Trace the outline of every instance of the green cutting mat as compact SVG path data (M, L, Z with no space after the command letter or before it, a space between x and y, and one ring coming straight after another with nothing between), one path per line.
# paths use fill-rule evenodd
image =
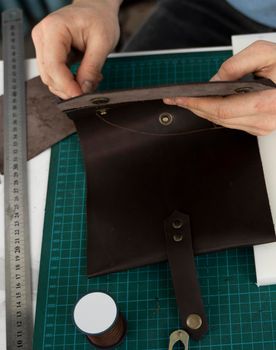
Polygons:
M77 135L73 135L52 148L52 153L41 261L34 343L34 350L47 349L92 349L85 337L74 326L72 320L72 312L74 304L85 293L93 291L105 291L111 294L118 303L120 309L128 321L128 329L127 338L120 348L126 350L168 349L168 335L180 325L170 274L167 263L162 263L95 278L87 279L86 272L86 246L85 181L84 168ZM208 335L200 342L190 341L190 349L239 350L276 350L276 286L258 288L255 284L255 274L252 248L245 248L203 255L196 258L197 270L210 327ZM228 51L222 52L176 54L153 56L109 59L104 68L104 80L100 88L104 90L189 81L206 81L212 76L223 61L232 54ZM181 348L178 344L175 349Z

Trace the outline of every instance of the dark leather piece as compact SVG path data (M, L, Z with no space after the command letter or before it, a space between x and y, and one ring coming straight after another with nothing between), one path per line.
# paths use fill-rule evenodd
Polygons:
M88 276L94 276L167 260L171 255L168 251L168 244L164 230L164 223L176 210L189 216L194 254L216 251L230 247L245 246L275 241L275 234L267 196L262 167L256 137L243 132L218 127L182 108L164 105L161 100L125 103L103 107L80 108L67 111L68 116L74 120L79 134L84 155L87 178L87 231ZM185 319L187 307L186 301L193 295L178 280L179 276L186 276L194 281L191 277L192 270L186 272L185 261L192 268L191 252L187 261L187 246L179 245L178 249L183 248L183 263L180 251L176 251L178 264L171 258L172 273L182 319ZM201 300L195 294L195 303L201 310ZM182 299L179 293L182 287L185 292Z
M76 131L74 124L71 120L67 118L65 114L61 112L57 105L57 97L55 97L41 81L40 77L37 77L26 82L27 98L27 113L28 127L27 131L28 135L28 159L30 159L47 149L57 142L68 136ZM3 173L3 98L1 95L0 100L0 173Z
M200 288L198 283L196 270L194 260L194 256L190 223L189 216L176 211L170 217L165 220L164 228L166 239L166 249L172 277L175 293L183 327L190 335L194 339L200 339L208 330L208 326L200 293ZM189 318L192 314L200 317L202 324L200 324L195 327L189 327Z
M106 106L121 103L154 100L161 99L165 97L190 96L190 97L209 96L224 96L243 93L261 91L269 89L274 89L276 86L271 80L250 77L251 80L209 82L197 83L188 83L180 85L176 85L160 86L148 88L140 88L128 90L123 90L109 91L86 94L60 103L58 108L65 110L95 106L105 105Z

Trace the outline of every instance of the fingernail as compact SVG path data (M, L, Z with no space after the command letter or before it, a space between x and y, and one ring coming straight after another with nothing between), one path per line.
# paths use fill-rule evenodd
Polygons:
M95 84L92 81L86 80L81 84L81 88L83 92L84 93L88 93L92 92L95 88Z
M221 80L218 74L216 74L209 80L212 81L221 81Z

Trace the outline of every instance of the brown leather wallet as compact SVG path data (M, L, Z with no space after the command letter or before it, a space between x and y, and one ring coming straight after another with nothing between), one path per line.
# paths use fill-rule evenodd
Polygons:
M106 96L91 94L79 98L64 102L60 106L75 123L78 131L84 156L87 178L87 197L88 241L87 245L88 263L88 276L94 276L167 260L170 266L183 327L194 339L198 339L204 335L208 327L195 270L194 255L233 247L257 244L274 241L275 234L264 179L262 167L256 138L244 132L222 128L196 116L187 110L174 106L167 106L160 100L151 100L139 102L124 102L124 94L120 98L120 104L109 104ZM150 97L150 89L146 90Z

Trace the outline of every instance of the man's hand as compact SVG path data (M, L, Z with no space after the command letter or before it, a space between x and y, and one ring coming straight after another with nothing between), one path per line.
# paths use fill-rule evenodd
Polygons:
M118 41L120 32L118 18L118 11L122 0L75 0L73 4L65 7L45 17L39 24L35 26L32 32L32 36L35 46L37 59L42 81L46 84L53 93L64 99L66 99L94 90L101 78L101 70L107 56L114 48ZM75 79L66 64L68 56L72 47L84 53L83 58Z
M266 91L223 97L211 97L197 98L185 97L167 98L163 100L167 104L177 105L188 109L196 114L217 124L230 128L239 129L255 135L265 135L276 129L276 89ZM239 53L235 55L223 63L216 75L210 81L217 81L236 80L250 73L254 73L258 76L268 78L276 83L276 44L264 41L257 41Z

